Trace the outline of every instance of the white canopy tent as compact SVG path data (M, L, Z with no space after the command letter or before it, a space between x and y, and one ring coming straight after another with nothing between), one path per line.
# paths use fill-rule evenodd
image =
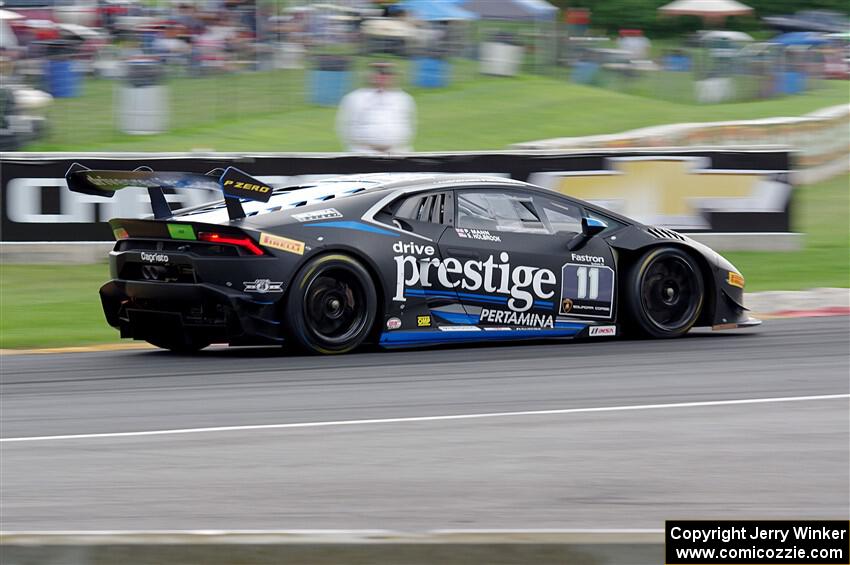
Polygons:
M720 41L746 43L753 42L754 38L746 33L737 31L719 30L704 30L697 33L700 41Z
M461 5L464 9L475 13L483 19L518 21L552 20L557 16L558 8L544 0L465 0Z
M9 10L0 8L0 21L21 19L25 17L20 14Z
M0 48L7 49L14 49L19 45L16 37L7 22L25 17L15 12L0 8Z
M701 17L704 21L715 22L722 22L728 17L732 16L747 15L753 13L753 8L741 3L736 0L674 0L674 1L658 8L658 12L664 15L673 16L680 16L691 15Z

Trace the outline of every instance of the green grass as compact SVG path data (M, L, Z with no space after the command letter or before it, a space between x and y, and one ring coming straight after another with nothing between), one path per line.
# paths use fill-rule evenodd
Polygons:
M800 187L795 197L792 217L797 219L792 229L805 234L805 247L803 251L784 253L746 252L727 252L723 253L746 277L746 291L775 290L796 290L820 287L850 287L850 175L843 175L816 185Z
M109 277L106 264L65 266L53 265L0 265L0 348L43 347L113 342L118 340L116 331L106 325L96 290ZM747 291L772 290L788 290L821 287L850 287L850 187L850 174L815 185L800 188L796 200L798 221L795 229L806 233L805 250L798 252L733 252L723 253L746 275Z
M103 343L118 340L117 332L106 324L97 293L99 286L110 277L108 266L104 263L93 265L0 265L0 348L41 347Z
M421 151L448 151L502 149L513 143L551 137L603 134L668 123L712 121L801 115L827 106L848 103L848 82L827 80L818 88L806 94L762 101L706 105L685 104L567 82L565 69L560 69L561 78L526 75L512 78L478 76L474 62L462 61L454 67L456 79L448 88L429 90L408 88L418 102L418 127L414 149ZM273 71L198 78L177 78L170 80L172 128L166 135L134 136L117 133L113 128L114 83L102 80L87 80L81 98L55 100L49 112L52 131L49 137L26 149L36 151L185 151L199 148L235 152L274 151L336 151L342 149L334 131L335 108L313 106L305 103L304 71ZM407 62L398 61L405 74ZM647 90L638 84L637 91Z

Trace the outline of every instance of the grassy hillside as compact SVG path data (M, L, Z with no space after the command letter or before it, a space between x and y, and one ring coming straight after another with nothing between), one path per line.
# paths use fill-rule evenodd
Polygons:
M410 89L417 102L418 122L415 149L421 151L445 151L503 149L513 143L542 138L612 133L660 124L802 115L824 107L848 102L848 81L827 81L808 94L761 101L710 105L683 104L567 82L565 77L522 76L513 78L479 76L470 65L461 65L456 71L457 78L450 87L436 90ZM191 79L174 79L169 85L171 93L171 131L161 135L131 136L116 132L113 127L114 82L90 79L81 98L55 100L50 110L51 136L26 149L37 151L188 151L196 148L238 152L265 151L337 151L342 149L334 130L335 108L313 106L305 103L304 71L278 71Z

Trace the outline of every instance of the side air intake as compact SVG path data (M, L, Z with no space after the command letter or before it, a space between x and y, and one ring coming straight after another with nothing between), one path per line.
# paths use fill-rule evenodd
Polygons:
M652 226L647 228L646 227L646 232L650 235L657 239L673 239L681 241L685 241L685 237L675 231L658 227Z

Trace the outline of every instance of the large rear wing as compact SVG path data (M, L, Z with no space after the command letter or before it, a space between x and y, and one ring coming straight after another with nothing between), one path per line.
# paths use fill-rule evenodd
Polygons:
M132 171L110 170L93 170L74 162L65 175L69 189L74 192L111 198L118 190L129 187L147 187L155 219L171 218L173 214L163 192L163 188L180 189L197 189L220 190L223 194L230 220L245 218L245 213L241 203L241 199L247 199L267 202L272 195L272 188L236 168L216 169L205 174L187 172L155 171L147 167L141 167Z

